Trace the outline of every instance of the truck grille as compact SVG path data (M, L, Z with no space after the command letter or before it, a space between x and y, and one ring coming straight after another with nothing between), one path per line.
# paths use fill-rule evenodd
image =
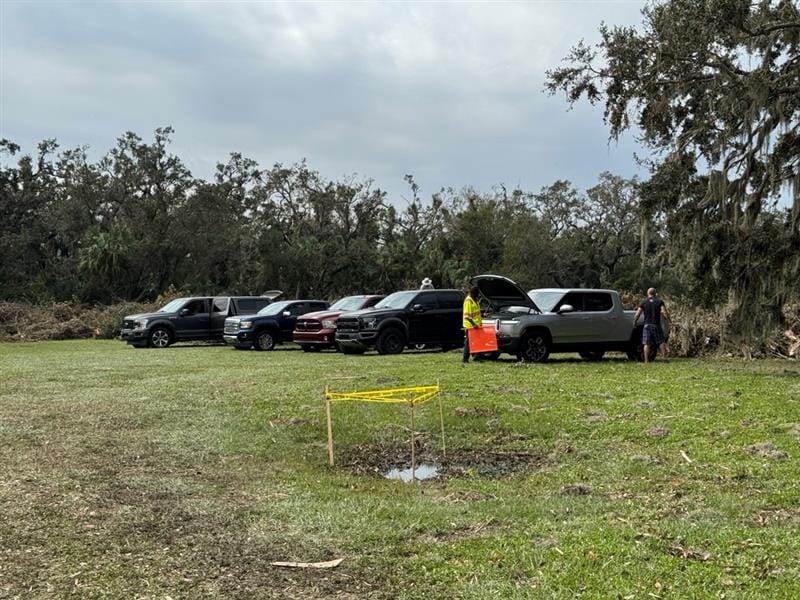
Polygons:
M134 329L136 328L136 324L134 320L124 319L122 325L122 329Z
M224 328L224 334L237 334L239 330L239 321L226 321Z
M297 319L299 320L296 322L295 331L308 332L318 331L322 329L322 324L320 321L313 319Z
M340 318L337 322L337 330L340 332L359 332L359 323L357 319Z

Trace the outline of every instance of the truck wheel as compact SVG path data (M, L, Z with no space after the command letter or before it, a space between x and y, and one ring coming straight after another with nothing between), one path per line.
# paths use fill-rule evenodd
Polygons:
M398 354L402 352L405 346L406 341L402 331L394 327L389 327L379 334L376 344L376 348L379 354Z
M254 346L256 350L261 351L270 351L274 349L275 345L275 340L274 336L271 331L262 331L257 334Z
M538 331L526 333L521 340L518 355L519 360L525 362L546 362L550 353L550 345L548 337L545 333Z
M585 351L578 353L582 358L589 361L599 361L603 359L605 352L603 351Z
M150 332L148 336L148 345L155 348L167 348L172 342L172 334L170 330L164 327L155 327Z

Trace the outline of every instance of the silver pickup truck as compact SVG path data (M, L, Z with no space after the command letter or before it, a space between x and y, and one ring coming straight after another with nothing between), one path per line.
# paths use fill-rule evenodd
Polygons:
M519 360L527 362L545 362L552 352L577 352L586 360L600 360L607 351L624 351L631 360L642 360L643 352L641 341L642 326L633 322L634 311L624 310L617 291L601 289L533 289L526 293L513 281L505 277L487 274L473 277L471 283L479 288L482 296L490 305L490 311L485 320L496 322L499 351L517 356Z

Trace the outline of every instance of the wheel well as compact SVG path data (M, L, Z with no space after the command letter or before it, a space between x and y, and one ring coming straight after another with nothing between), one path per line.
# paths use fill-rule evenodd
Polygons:
M381 324L381 325L378 329L378 336L386 330L392 328L400 330L407 340L408 338L408 329L406 325L402 321L396 320L392 320Z
M527 335L531 333L539 333L544 334L548 343L552 343L552 336L550 332L546 327L538 326L533 326L527 328L521 332L520 339Z

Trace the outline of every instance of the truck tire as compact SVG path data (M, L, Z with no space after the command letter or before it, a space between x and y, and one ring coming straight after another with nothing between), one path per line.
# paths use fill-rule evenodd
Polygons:
M275 338L273 332L269 330L262 330L256 334L254 345L255 349L259 351L270 351L274 349L275 345Z
M171 330L165 327L155 327L148 333L148 346L155 348L165 348L173 343L173 336Z
M520 342L518 353L518 359L523 362L547 362L550 352L550 342L549 337L544 331L536 330L524 334Z
M603 351L584 351L579 353L580 357L586 360L591 361L599 361L603 359L605 352Z
M401 330L395 327L388 327L379 334L376 343L376 348L379 354L398 354L402 352L406 344L405 336Z

